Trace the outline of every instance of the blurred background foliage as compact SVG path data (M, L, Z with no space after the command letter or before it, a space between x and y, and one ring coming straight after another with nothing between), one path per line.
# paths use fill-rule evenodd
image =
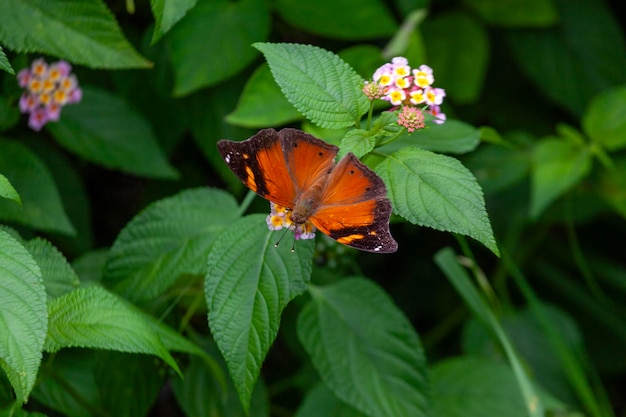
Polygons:
M581 354L591 371L604 385L616 416L626 416L626 248L626 153L626 11L623 2L592 0L322 0L311 2L288 0L220 0L140 1L82 2L89 21L67 23L62 13L49 11L67 6L68 1L26 2L11 0L0 6L0 42L3 46L2 69L19 71L41 52L71 61L85 92L82 104L64 109L60 123L49 124L41 134L31 132L16 107L20 92L12 74L0 73L0 171L36 210L17 212L10 201L0 201L0 219L18 228L25 238L44 233L71 261L109 247L129 220L150 203L184 189L206 185L225 188L242 197L244 190L215 151L218 139L245 139L264 127L296 126L331 141L336 134L312 127L282 96L259 52L249 45L260 41L310 43L338 53L366 80L379 65L400 54L415 67L422 63L433 67L437 85L447 90L444 112L450 117L480 128L481 144L475 149L450 152L472 170L484 189L488 212L501 249L523 274L540 299L551 305L550 317L566 344ZM472 374L457 369L479 369L478 374L497 371L495 362L464 364L443 361L461 353L500 360L504 357L432 260L435 253L444 246L456 244L455 236L398 222L391 225L401 249L393 256L372 256L328 247L317 256L313 282L329 282L357 269L383 286L420 333L429 363L441 364L433 371L433 398L447 389L446 378L472 378ZM540 386L573 409L585 409L539 325L529 313L518 287L512 283L511 268L478 245L474 247L477 261L498 297L502 324ZM281 332L262 371L278 415L287 415L299 405L298 387L307 385L305 371L293 377L293 364L301 361L291 306L285 311ZM43 13L33 13L31 23L18 20L20 6L48 12L59 26L37 26ZM468 401L482 402L490 390L477 384ZM454 415L455 404L435 404L436 415ZM257 198L251 210L266 213L266 203ZM320 402L330 394L322 386L313 393ZM26 164L31 176L12 175ZM191 399L183 407L189 416L194 405ZM298 414L306 417L311 397ZM45 402L46 392L36 397Z

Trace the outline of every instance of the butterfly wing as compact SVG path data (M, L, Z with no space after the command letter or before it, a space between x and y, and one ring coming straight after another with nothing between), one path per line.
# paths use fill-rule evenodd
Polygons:
M245 141L237 142L226 140L219 141L217 146L222 156L231 169L246 186L268 200L282 206L292 208L294 200L303 190L307 188L321 175L331 171L338 148L296 129L284 129L277 133L274 129L264 129Z
M364 251L384 253L395 252L397 248L397 243L390 234L389 227L389 221L392 210L391 204L386 195L386 188L384 182L374 172L361 162L353 154L348 153L335 167L329 177L316 212L310 218L311 222L321 231L339 242Z

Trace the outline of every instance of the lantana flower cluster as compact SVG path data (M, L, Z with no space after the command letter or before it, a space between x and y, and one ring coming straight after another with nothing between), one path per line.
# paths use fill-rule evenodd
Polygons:
M411 68L406 57L394 57L391 62L383 65L376 70L373 75L373 81L366 83L363 90L370 100L379 99L388 101L394 106L401 106L402 108L399 116L398 123L407 128L408 132L424 127L422 111L435 116L434 122L438 124L445 123L446 115L440 111L440 107L446 94L444 89L433 87L434 79L432 68L426 65L421 65L417 68Z
M55 121L59 119L62 107L68 104L77 103L82 99L82 91L79 87L76 76L71 73L71 66L68 62L61 60L48 65L44 59L40 58L32 62L31 67L22 69L17 76L19 86L25 89L19 101L19 107L22 113L29 114L28 124L33 130L38 131L49 121Z
M266 220L269 230L280 230L284 228L288 228L294 232L294 236L296 240L305 239L313 239L315 236L315 226L309 221L307 221L303 224L296 225L291 218L292 211L291 210L271 202L270 203L270 207L271 211Z

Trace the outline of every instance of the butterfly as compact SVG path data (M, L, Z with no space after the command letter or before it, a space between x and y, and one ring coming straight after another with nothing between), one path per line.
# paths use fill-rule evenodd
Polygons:
M291 219L296 226L309 221L319 230L338 242L357 249L370 252L388 253L397 251L397 243L390 234L389 223L392 207L387 195L384 182L352 153L348 153L335 165L335 159L339 148L297 129L287 128L277 131L273 129L263 129L249 139L239 142L221 139L217 144L218 150L234 174L250 189L269 201L290 211Z

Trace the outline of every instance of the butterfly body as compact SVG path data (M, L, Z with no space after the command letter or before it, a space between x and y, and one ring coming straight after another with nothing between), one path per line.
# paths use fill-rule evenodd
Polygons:
M226 163L245 185L269 201L291 210L291 219L296 225L309 221L321 231L339 242L361 250L381 253L397 251L397 244L389 232L389 219L392 207L386 196L386 188L383 181L370 169L350 153L345 156L335 165L334 159L339 149L297 129L284 129L278 132L273 129L264 129L249 139L241 142L223 140L218 142L218 148Z

